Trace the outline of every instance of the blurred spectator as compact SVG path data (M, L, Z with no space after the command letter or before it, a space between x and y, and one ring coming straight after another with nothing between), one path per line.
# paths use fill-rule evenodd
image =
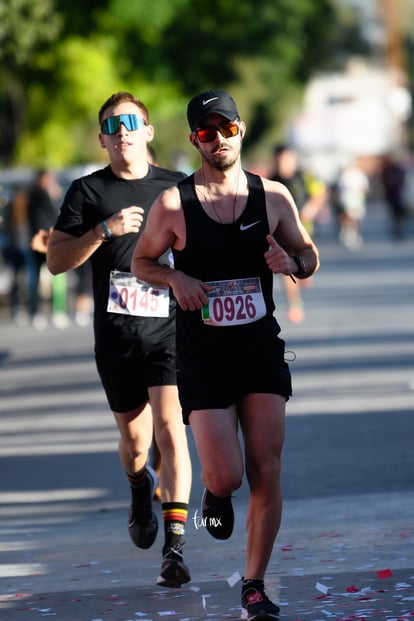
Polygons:
M10 309L13 320L20 325L27 324L29 320L27 308L27 292L35 277L35 268L33 255L30 248L30 240L31 234L27 211L27 193L23 187L18 187L5 207L4 220L4 229L6 238L4 252L4 260L11 270L10 295Z
M301 170L299 166L297 154L294 149L281 143L274 148L273 168L270 172L269 178L282 183L288 188L294 199L299 211L300 218L306 229L312 236L316 217L326 204L327 194L325 185L312 175ZM304 307L302 297L302 289L311 285L311 279L294 281L288 276L282 276L288 307L288 320L296 323L304 320Z
M337 213L339 228L339 240L344 246L353 251L357 251L363 246L362 223L366 214L366 201L369 188L369 179L359 166L357 161L353 161L340 172L337 180L332 189L331 201Z
M407 155L405 166L405 175L403 195L403 199L406 211L406 218L407 220L406 225L408 234L414 234L413 224L414 226L414 153L410 152Z
M396 157L388 156L384 158L381 174L381 179L383 187L384 197L388 208L391 221L391 232L394 239L400 239L404 233L404 227L407 217L407 212L404 200L405 181L406 173L404 165L395 158Z
M92 318L93 309L92 286L92 273L89 259L73 271L76 279L75 288L75 322L82 327L90 325Z
M27 325L31 323L38 329L45 329L50 319L56 327L65 328L69 325L69 311L73 316L74 321L81 326L90 325L92 317L92 279L89 261L67 275L52 277L46 268L45 257L49 235L56 220L62 193L62 189L55 176L51 171L43 169L37 171L32 182L21 182L12 192L4 193L1 214L1 249L4 264L7 268L4 292L8 294L11 317L18 325ZM51 316L45 312L43 301L46 297L50 303ZM74 296L68 294L73 291Z
M56 220L58 211L58 202L61 197L62 192L54 174L50 171L46 169L41 169L37 171L34 182L29 188L27 194L27 212L30 234L30 240L41 230L48 231L54 224ZM44 328L47 322L46 318L39 307L40 296L39 293L39 283L41 270L46 261L44 252L39 252L30 248L32 254L33 268L32 276L29 281L28 292L28 310L30 318L36 328ZM62 307L58 312L64 315L65 311ZM56 318L60 320L60 316Z
M47 250L47 246L50 235L52 229L47 230L41 229L31 238L31 249L37 252L46 254Z
M75 322L80 326L88 326L91 322L93 309L92 294L91 271L90 262L87 261L72 271L76 279L74 288L75 296ZM66 327L68 319L66 316L67 306L67 295L66 275L62 274L52 278L53 311L54 315L53 321L57 327ZM46 254L48 243L52 228L48 230L42 228L31 238L31 247L35 252ZM58 278L64 276L63 280ZM63 313L64 317L59 315Z

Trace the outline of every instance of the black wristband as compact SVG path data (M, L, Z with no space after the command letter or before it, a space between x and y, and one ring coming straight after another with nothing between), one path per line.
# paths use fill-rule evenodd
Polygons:
M294 256L292 257L296 264L298 269L297 270L294 274L294 275L301 276L305 275L307 272L306 265L304 259L298 256Z

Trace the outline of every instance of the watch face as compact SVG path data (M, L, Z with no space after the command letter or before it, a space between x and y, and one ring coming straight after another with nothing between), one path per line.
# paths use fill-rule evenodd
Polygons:
M306 265L303 259L300 257L294 256L296 257L293 257L298 267L298 274L305 274L306 272Z

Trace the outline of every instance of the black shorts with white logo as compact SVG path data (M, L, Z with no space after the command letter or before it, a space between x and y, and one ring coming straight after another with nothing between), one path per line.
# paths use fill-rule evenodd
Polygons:
M189 415L194 410L217 409L226 408L235 403L248 394L263 393L278 394L288 400L292 393L291 375L288 364L284 361L284 341L278 338L270 344L247 350L241 355L230 351L219 355L215 352L211 352L207 355L193 356L184 362L181 358L177 362L177 373L179 394L182 410L184 423L188 424Z

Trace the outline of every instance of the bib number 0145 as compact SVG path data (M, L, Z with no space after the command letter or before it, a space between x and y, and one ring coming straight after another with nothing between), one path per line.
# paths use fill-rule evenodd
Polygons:
M109 293L107 311L122 314L147 317L168 317L169 311L169 290L166 288L160 288L154 287L138 279L130 273L113 271L110 276Z

